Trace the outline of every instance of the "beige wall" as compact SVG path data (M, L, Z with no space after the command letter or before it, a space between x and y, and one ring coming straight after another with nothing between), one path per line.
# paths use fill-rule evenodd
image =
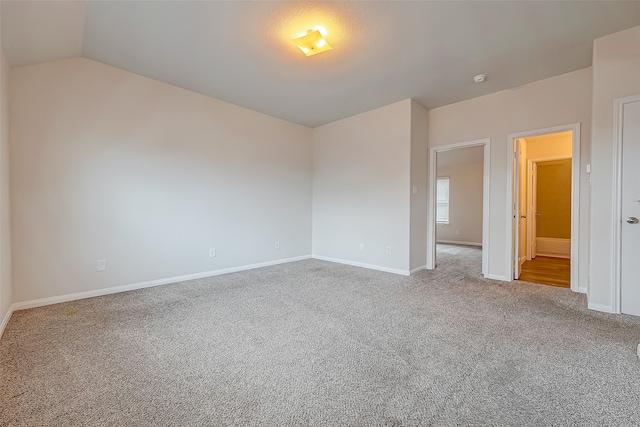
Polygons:
M13 69L10 82L11 106L11 166L14 302L18 302L218 270L311 255L311 130L86 59L78 58ZM107 271L96 272L96 260L107 259ZM217 257L209 258L209 248L217 248Z
M619 220L612 217L613 189L614 178L613 169L613 135L614 129L613 114L614 99L640 94L640 25L633 28L597 39L594 44L593 59L593 87L592 172L591 176L592 186L591 229L591 254L589 298L589 307L612 312L614 305L613 297L612 243L612 233L614 221Z
M437 177L449 177L449 195L450 201L449 224L436 224L436 241L458 242L468 244L482 244L483 187L483 163L474 163L461 165L437 168Z
M507 138L508 134L581 122L582 131L581 138L581 176L580 257L578 261L581 287L586 287L588 263L589 231L589 185L585 170L586 164L590 162L590 140L592 72L591 67L581 70L546 79L509 90L499 92L435 109L429 111L429 146L440 146L486 138L491 138L491 154L489 222L490 231L489 264L488 272L490 277L508 280L510 273L510 259L507 229L511 224L511 215L507 213L507 181L513 178L507 176L507 161L511 161Z
M560 238L567 239L571 239L571 159L554 161L538 162L537 171L538 186L537 199L537 211L540 216L537 221L536 233L538 237Z
M410 236L411 136L412 100L406 100L312 129L313 130L313 256L406 274L410 269ZM386 252L387 246L391 246L391 255Z
M526 138L527 146L527 159L529 160L546 159L568 157L572 157L572 132L568 131L569 132L563 132Z
M416 102L412 100L411 105L411 183L412 189L411 194L410 223L410 269L413 270L425 267L426 263L427 231L427 197L428 153L428 110ZM412 192L415 186L416 193Z
M10 177L9 140L9 113L8 90L9 68L5 58L4 52L0 51L0 335L2 334L4 321L8 320L7 316L12 302L11 242L10 211L10 186L9 181Z

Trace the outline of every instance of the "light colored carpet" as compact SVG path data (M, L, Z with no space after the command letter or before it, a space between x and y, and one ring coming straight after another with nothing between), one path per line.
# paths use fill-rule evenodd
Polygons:
M441 245L436 270L405 277L312 260L15 312L0 343L0 426L214 426L347 425L351 426L558 425L640 425L640 364L635 352L640 334L640 320L629 316L614 316L587 310L585 297L561 288L516 282L509 284L481 278L479 249Z

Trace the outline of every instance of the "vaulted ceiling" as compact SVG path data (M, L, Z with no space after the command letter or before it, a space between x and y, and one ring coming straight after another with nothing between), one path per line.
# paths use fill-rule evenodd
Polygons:
M640 1L413 1L345 2L260 1L1 1L1 39L8 63L13 67L81 56L273 116L312 127L412 97L429 109L591 66L593 39L640 24ZM304 56L290 40L318 24L325 27L334 50L310 57ZM474 84L472 76L483 73L488 76L484 83Z

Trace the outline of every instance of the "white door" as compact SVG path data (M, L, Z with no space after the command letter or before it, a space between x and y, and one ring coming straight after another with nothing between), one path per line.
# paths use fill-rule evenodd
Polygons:
M640 156L640 101L624 104L623 117L622 144L622 192L621 196L622 202L621 210L622 214L621 253L621 311L625 313L640 316L640 261L640 202Z
M537 162L533 162L532 166L531 185L531 198L532 202L531 217L531 233L530 237L531 251L531 259L535 258L537 254L537 242L536 238L537 234L537 220L539 215L537 212Z
M513 169L514 173L513 180L513 203L512 207L513 213L513 233L514 239L513 246L514 250L513 259L513 263L514 279L518 279L521 273L521 265L519 261L520 231L520 141L516 139L514 143L514 157L513 159L514 165Z
M519 174L520 184L518 197L519 229L519 247L518 252L519 260L518 267L521 272L522 266L526 259L527 250L527 230L528 232L527 203L528 194L527 187L528 182L527 175L527 162L526 158L527 149L526 140L522 139L519 142L518 150Z

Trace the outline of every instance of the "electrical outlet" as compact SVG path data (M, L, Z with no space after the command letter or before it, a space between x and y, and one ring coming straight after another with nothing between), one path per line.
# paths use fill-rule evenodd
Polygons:
M415 184L412 188L412 194L414 194L414 195L418 193L418 188Z
M211 258L216 257L216 248L210 248L209 251L209 257Z
M391 246L387 246L386 248L386 252L387 254L391 254L391 250L392 250Z
M460 233L458 229L456 231L456 235L459 235Z
M360 250L364 250L364 244L362 243L360 243Z
M105 271L106 269L106 259L99 259L101 260L97 260L96 269L96 271L100 272L101 271Z
M280 243L281 242L277 241L275 243L275 249L279 249L280 247Z

